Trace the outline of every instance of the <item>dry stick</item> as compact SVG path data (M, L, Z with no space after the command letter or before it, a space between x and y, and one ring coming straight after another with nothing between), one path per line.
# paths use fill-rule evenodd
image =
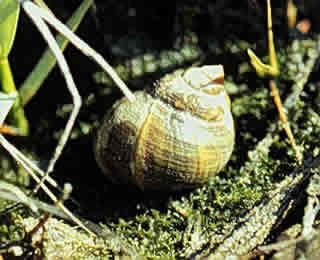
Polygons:
M274 38L272 26L272 16L270 0L267 0L267 22L268 40L268 47L270 63L271 67L273 67L277 73L277 76L279 73L279 69L276 52L274 44Z
M50 48L54 53L57 58L58 64L64 75L69 90L73 97L74 108L70 116L63 134L60 139L54 155L50 161L49 166L46 172L48 175L52 170L57 160L60 156L68 138L70 135L71 130L74 123L80 107L81 101L80 97L73 81L73 79L63 55L44 21L45 20L67 38L79 49L85 54L95 60L112 78L130 101L134 101L135 97L125 84L119 77L109 64L105 61L101 55L96 52L76 35L67 27L46 10L40 8L30 1L26 0L27 1L20 0L24 9L36 25L41 33L42 33Z
M16 128L5 124L1 125L0 126L0 133L3 134L14 136L19 136L21 135L19 129Z
M71 31L70 29L57 19L48 11L38 7L30 1L26 0L20 0L20 2L27 13L37 26L40 31L44 36L49 46L57 58L58 64L60 67L66 80L67 85L73 97L74 108L70 116L63 134L59 141L58 145L55 151L54 155L50 161L49 166L46 172L47 176L52 171L55 164L61 153L69 136L80 107L80 97L74 83L70 72L63 56L53 37L44 21L46 21L67 38L79 49L85 54L95 60L111 77L129 100L132 102L136 99L132 93L108 63L103 58L103 57L94 50ZM41 180L41 184L45 181L46 177Z
M55 204L70 218L73 222L82 228L87 232L92 235L95 236L95 234L89 230L86 226L65 207L61 201L57 199L57 198L45 184L41 182L40 178L38 177L25 161L21 159L19 155L19 151L5 139L3 135L0 134L0 143L16 161L22 165L22 166L30 175L37 183L40 183L41 187Z
M33 172L38 174L42 177L46 176L45 175L44 171L37 167L37 165L24 155L17 149L12 145L10 144L11 148L12 146L11 150L14 154L14 158L18 158L19 160L24 162L24 165L27 165L29 169L31 169ZM49 175L46 180L47 180L49 184L56 188L58 188L58 185L55 180L53 180ZM5 145L7 145L8 141L0 134L0 144L4 146ZM4 148L6 148L5 146ZM6 141L3 141L4 140Z
M49 213L45 213L40 219L36 225L28 232L28 234L31 238L38 232L40 228L44 227L45 223L49 220L50 216L50 214Z
M69 137L75 121L80 109L81 105L81 98L74 82L73 78L66 61L53 36L50 31L48 27L42 19L42 18L35 13L32 7L34 3L27 1L22 3L23 8L39 30L42 35L47 42L50 48L57 58L57 61L60 68L66 81L67 87L72 97L74 106L72 111L70 115L63 133L59 140L53 156L50 161L44 177L41 179L37 177L37 181L38 185L35 190L41 187L49 196L50 189L44 189L45 185L44 184L45 180L49 177L49 174L53 169L56 162L60 156L64 148ZM85 230L91 234L93 234L83 225L81 221L76 218L64 205L63 203L55 198L53 199L51 195L50 197L58 207L59 207L68 215L72 217L73 221Z
M62 152L70 135L72 129L81 106L81 98L79 94L78 90L75 84L71 73L66 61L53 36L48 27L38 14L34 12L32 7L33 3L28 1L24 1L22 5L25 11L34 23L40 32L43 36L49 47L55 55L57 57L57 61L65 79L67 87L72 97L73 103L73 109L70 115L66 125L63 133L59 140L53 156L50 161L46 173L48 174L52 172L55 164Z
M52 205L39 200L37 200L34 198L28 197L28 202L31 202L38 209L42 211L50 213L50 214L66 220L70 221L69 217L63 212L56 205ZM6 206L3 210L2 208L0 212L0 217L7 212L13 210L11 209L19 208L17 207L22 205L21 204L25 206L30 207L30 205L24 201L22 201L14 194L1 191L0 192L0 198L5 200L15 202L13 203L15 204Z
M284 129L289 139L289 141L292 147L295 152L298 163L301 164L302 160L302 155L296 144L296 142L290 127L290 125L286 115L284 112L282 103L277 86L274 80L269 80L269 84L271 91L271 95L272 95L279 114L279 118L280 120L284 125ZM272 17L270 0L267 0L267 15L268 37L268 41L269 53L270 65L278 71L279 71L274 43L274 39L272 27Z
M65 79L67 87L72 97L73 103L73 109L70 115L63 133L58 142L58 144L50 161L45 176L41 179L36 176L32 171L28 171L36 181L38 184L37 190L40 186L44 190L54 203L64 211L73 221L90 234L94 235L89 229L84 226L82 222L71 213L64 205L62 201L58 200L52 192L47 187L44 182L49 176L49 174L53 169L56 162L60 156L64 147L69 137L77 116L79 112L81 105L81 98L77 88L74 82L72 75L65 59L54 38L47 25L40 14L41 14L42 9L38 7L29 0L20 0L21 5L27 14L31 19L38 29L43 36L49 47L57 58L57 61L61 71ZM45 15L53 19L58 21L49 11L44 11ZM28 167L27 165L24 166Z
M35 66L32 71L20 86L19 91L19 95L23 106L26 106L28 102L32 99L46 79L56 64L56 58L48 47L43 53L41 57ZM82 0L81 4L78 7L72 15L68 20L67 25L74 31L78 28L80 24L87 12L89 8L93 8L92 7L94 0ZM56 38L56 41L62 51L68 46L69 42L64 36L59 34Z
M23 5L28 5L28 9L32 11L33 14L40 17L47 22L52 26L59 32L65 36L70 42L84 54L94 60L112 79L131 103L135 100L135 96L133 94L130 90L118 75L102 56L81 39L59 20L53 16L46 10L40 8L31 2L27 0Z
M0 143L11 155L17 162L19 162L30 175L46 193L55 204L62 209L63 212L72 219L72 221L78 225L91 235L95 235L91 231L84 226L81 221L77 218L64 206L62 201L58 200L48 187L43 183L46 179L50 180L48 173L52 170L55 163L62 151L67 141L80 108L81 104L81 98L76 87L68 66L54 38L49 29L42 19L33 9L34 4L28 0L18 0L28 15L32 20L46 40L49 46L57 58L58 64L65 78L68 89L72 95L74 107L70 116L63 134L58 143L54 155L50 161L49 166L45 174L32 162L30 161L12 145L0 134ZM35 174L37 173L45 176L41 179Z
M40 219L36 225L28 232L29 236L33 237L32 236L41 228L44 227L45 223L48 221L51 216L52 215L48 212L45 212L45 213ZM69 198L71 190L71 184L69 188L67 189L66 187L68 186L65 186L61 197L62 198L58 199L57 203L54 203L57 205L58 203L62 203L62 204Z
M273 99L278 111L280 120L283 124L284 125L284 129L289 139L289 141L292 147L295 152L299 165L300 164L302 163L302 155L296 144L296 142L291 129L290 126L289 122L285 113L283 109L282 101L281 100L278 89L274 80L270 80L269 83L270 88Z

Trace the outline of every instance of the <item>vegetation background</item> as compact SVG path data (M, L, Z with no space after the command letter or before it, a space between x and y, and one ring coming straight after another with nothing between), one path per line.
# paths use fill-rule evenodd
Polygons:
M281 201L277 207L283 209L275 219L263 223L258 220L257 228L268 230L260 237L258 230L248 238L251 242L229 250L229 254L247 254L263 242L274 242L281 232L294 224L301 223L308 195L306 182L313 174L306 174L306 179L288 184L287 175L295 181L297 167L293 152L277 122L278 116L268 89L267 80L259 78L251 67L246 50L251 47L260 57L267 55L266 1L245 0L239 1L176 1L169 3L158 1L95 1L95 7L88 12L77 33L101 54L113 65L132 90L142 89L166 73L195 64L224 64L226 76L226 87L233 101L233 109L237 130L236 146L233 157L224 172L200 189L171 194L142 192L132 187L115 186L104 177L96 164L92 150L95 130L107 109L122 95L94 63L72 47L68 47L65 54L84 102L72 136L52 176L60 183L70 182L73 186L72 199L65 202L68 207L98 233L99 240L91 240L83 234L53 219L47 222L47 233L44 240L36 239L38 243L32 243L25 229L35 224L38 217L26 207L8 210L9 201L3 202L0 241L0 254L10 256L13 244L19 246L25 258L35 254L48 257L76 257L139 256L154 258L184 258L215 253L233 232L249 223L243 220L254 210L264 212L272 199L271 191L281 186L287 199ZM320 122L318 62L320 19L318 15L320 3L315 1L294 1L298 9L298 22L304 20L310 22L312 28L304 32L296 28L289 29L286 15L287 1L272 1L273 21L276 46L282 73L278 79L281 95L284 100L295 90L291 88L299 81L304 82L305 90L294 106L289 108L288 113L298 144L303 144L305 159L302 169L317 171L311 158L316 158L319 147ZM32 155L43 168L47 164L70 109L70 98L59 70L55 68L35 97L25 108L31 127L30 136L23 138L10 138L16 145ZM12 68L17 86L21 85L38 60L46 46L40 35L23 12L20 18L14 46L10 56ZM30 189L28 177L20 177L21 172L1 153L1 164L3 168L0 178L16 185L24 190ZM47 0L47 4L57 17L65 22L81 1L55 1ZM64 243L56 244L51 240L55 232L61 236ZM286 219L283 212L289 209L292 201L297 202ZM43 201L48 201L44 193L40 192L35 197ZM74 245L77 239L82 246Z

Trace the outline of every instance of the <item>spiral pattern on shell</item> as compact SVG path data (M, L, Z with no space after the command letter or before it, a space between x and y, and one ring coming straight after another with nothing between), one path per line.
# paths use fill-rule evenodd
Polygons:
M125 98L118 100L107 113L97 133L95 144L95 153L98 164L106 175L116 182L134 183L143 189L162 190L178 190L196 186L207 181L209 177L221 171L229 159L233 149L235 136L233 120L230 109L230 100L223 86L224 74L222 65L212 65L208 66L197 67L167 75L158 81L151 91L135 91L136 100L131 103Z

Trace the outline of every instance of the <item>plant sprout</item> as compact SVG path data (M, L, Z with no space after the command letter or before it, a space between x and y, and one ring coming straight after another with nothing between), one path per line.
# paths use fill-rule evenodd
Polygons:
M293 149L295 152L298 163L301 164L302 162L303 156L297 145L291 129L289 121L284 111L283 105L281 99L278 88L274 79L278 77L280 73L280 71L277 59L276 51L274 43L274 39L272 27L272 21L271 4L270 0L267 0L267 18L268 40L269 64L265 64L257 57L253 51L249 49L247 50L251 63L259 77L269 77L269 84L271 92L273 99L278 111L279 116L279 120L283 123L285 132ZM291 23L296 20L293 14L288 17L293 20ZM293 3L289 1L289 8Z

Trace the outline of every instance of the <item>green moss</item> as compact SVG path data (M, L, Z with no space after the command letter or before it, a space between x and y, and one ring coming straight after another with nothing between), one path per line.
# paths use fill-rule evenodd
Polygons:
M269 127L265 137L256 142L255 132L246 133L246 139L257 145L248 155L248 160L244 163L237 161L238 153L249 151L244 147L237 148L232 161L237 162L231 165L221 174L211 179L207 185L194 191L189 196L169 201L167 211L156 214L151 210L128 221L123 220L111 225L112 230L123 238L127 243L132 245L139 255L158 257L186 257L207 247L214 248L224 241L228 234L244 234L243 238L252 240L245 245L238 244L238 248L231 249L226 243L224 248L229 248L230 253L245 253L263 241L270 231L279 216L266 214L266 208L271 212L276 212L291 189L299 184L302 177L289 177L296 165L293 152L286 140L278 130L280 125L276 124L276 111L273 107L274 119L273 123L267 118L270 113L272 101L268 94L268 89L259 88L251 92L247 88L245 95L234 98L233 103L233 109L238 125L247 125L251 122L247 120L254 118L257 123L267 120ZM318 148L320 129L319 115L313 111L317 107L311 107L309 103L298 102L299 112L295 114L291 122L299 144L303 143L306 152ZM304 85L312 69L315 60L313 55L308 56L302 61L297 57L293 58L296 63L306 62L308 69L301 75L291 71L292 63L286 65L282 64L285 70L291 72L283 76L282 80L295 80ZM305 58L305 44L315 46L315 42L308 40L292 44L287 51L287 57L292 55L292 50L297 52ZM245 237L245 230L256 221L263 221L253 224L259 227L256 239ZM248 217L248 221L241 230L236 231L235 227ZM258 204L262 199L271 196L267 204ZM216 251L227 253L221 244ZM255 214L249 213L256 208ZM274 198L269 194L278 194ZM240 142L243 142L244 138L240 137ZM296 45L300 46L297 51ZM296 91L296 87L292 91Z

